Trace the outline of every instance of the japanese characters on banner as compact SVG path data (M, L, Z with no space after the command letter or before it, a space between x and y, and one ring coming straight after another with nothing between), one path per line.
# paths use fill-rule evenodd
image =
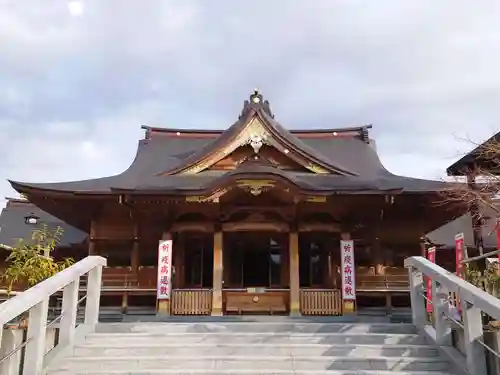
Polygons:
M341 266L342 288L342 296L343 300L356 300L355 272L354 247L352 240L341 240Z
M425 277L426 293L426 297L427 299L426 304L427 308L427 312L432 312L433 310L433 306L431 302L428 301L432 301L432 279L428 277ZM427 259L433 263L435 263L436 259L436 247L432 247L427 250Z
M456 264L456 275L461 278L464 278L464 266L462 262L464 255L464 233L458 233L455 237ZM460 296L456 296L456 307L458 312L461 312L461 303L459 297Z
M500 250L500 218L497 219L496 230L497 246L497 250ZM498 256L499 262L500 260L500 253L499 251Z
M172 240L159 240L158 255L158 269L157 292L157 299L161 300L170 299L171 290L172 272L172 248L173 244Z
M456 272L457 276L463 278L464 276L464 270L462 262L464 255L464 233L460 233L455 236L456 263Z

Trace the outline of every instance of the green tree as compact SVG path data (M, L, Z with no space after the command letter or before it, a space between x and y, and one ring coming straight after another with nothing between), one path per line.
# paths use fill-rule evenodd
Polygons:
M6 261L6 269L3 277L7 284L8 295L10 296L13 286L19 283L31 287L63 270L74 263L73 258L66 258L60 261L53 260L52 253L59 244L64 231L60 226L51 231L46 224L41 224L41 226L32 232L32 241L28 243L20 239L18 244L11 249Z

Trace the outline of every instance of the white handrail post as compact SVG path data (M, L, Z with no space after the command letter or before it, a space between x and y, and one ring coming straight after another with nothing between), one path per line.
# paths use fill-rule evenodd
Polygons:
M412 312L412 319L415 326L419 328L423 328L427 322L427 317L426 306L425 301L422 295L424 290L422 273L417 269L413 267L408 268L409 275L410 293Z
M436 338L436 342L438 345L451 346L452 344L452 337L451 326L449 320L447 319L447 315L449 304L448 302L449 296L448 290L441 284L438 288L438 283L434 280L432 280L432 296L433 310L435 326Z
M30 375L39 375L42 371L46 341L46 332L48 309L49 299L45 297L42 301L32 307L29 311L27 339L31 341L27 342L24 361L23 374Z
M85 324L94 326L98 323L99 313L100 300L101 288L102 270L102 266L97 266L88 273L87 278L87 292L85 314Z
M7 329L3 334L3 340L0 346L0 356L3 357L9 355L11 356L3 361L0 365L0 375L19 375L19 366L21 359L21 351L18 351L12 354L14 350L22 345L23 337L21 330L13 329Z
M79 287L79 276L76 280L65 286L63 290L62 313L60 328L59 339L59 344L66 345L72 345L74 341L75 332L76 326L77 308Z
M477 375L487 375L487 370L485 350L483 346L477 340L483 340L483 328L481 310L473 305L463 300L461 302L464 327L464 340L467 368L470 374Z

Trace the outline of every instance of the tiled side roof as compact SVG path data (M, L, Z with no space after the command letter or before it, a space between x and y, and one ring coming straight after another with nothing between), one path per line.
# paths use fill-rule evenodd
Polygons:
M479 166L482 170L486 170L490 173L499 175L498 166L498 160L493 160L489 154L485 154L484 149L489 145L493 145L495 150L498 143L500 140L500 132L498 132L465 155L446 169L447 174L451 176L464 176L474 169L474 165Z
M9 199L6 206L2 211L0 215L0 244L9 246L13 246L17 244L18 239L22 239L29 242L33 231L36 227L25 223L25 217L31 214L38 216L40 222L46 223L52 229L60 226L64 231L61 241L61 246L69 246L76 243L81 243L86 240L87 234L71 226L57 218L41 210L30 202L23 200Z

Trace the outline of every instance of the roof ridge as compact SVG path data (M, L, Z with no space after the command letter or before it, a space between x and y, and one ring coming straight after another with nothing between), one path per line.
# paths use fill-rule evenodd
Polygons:
M229 128L223 129L212 129L180 128L160 127L145 125L141 125L141 129L151 132L166 133L173 133L196 134L211 134L218 135L223 133ZM325 128L295 129L287 129L290 133L295 134L304 134L315 133L324 134L336 132L341 133L360 131L373 128L373 124L364 124L364 125L344 127Z

